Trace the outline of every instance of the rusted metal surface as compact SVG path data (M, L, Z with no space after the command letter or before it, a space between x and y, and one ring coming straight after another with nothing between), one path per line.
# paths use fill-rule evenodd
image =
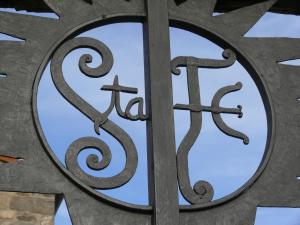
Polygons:
M5 163L15 164L16 163L20 161L22 161L22 159L14 157L8 156L6 156L0 155L0 162Z

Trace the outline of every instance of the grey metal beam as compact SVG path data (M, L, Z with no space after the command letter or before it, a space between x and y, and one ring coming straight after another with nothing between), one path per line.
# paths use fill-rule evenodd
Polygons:
M173 108L172 81L170 65L171 56L170 51L170 38L169 29L168 6L167 0L147 0L147 20L144 24L145 58L146 86L148 113L151 113L151 119L147 122L149 161L149 175L150 179L149 186L150 200L155 210L155 225L179 225L178 191L176 161L176 153Z

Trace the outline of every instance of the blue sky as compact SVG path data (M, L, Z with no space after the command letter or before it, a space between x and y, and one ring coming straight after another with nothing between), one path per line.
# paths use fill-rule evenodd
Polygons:
M225 69L208 70L203 68L199 70L202 104L210 105L213 96L217 90L225 86L234 84L239 81L243 83L242 90L225 96L220 105L226 107L235 107L239 104L243 106L244 117L240 119L235 115L222 115L225 122L233 128L247 134L250 139L250 144L246 146L239 140L224 135L214 124L209 113L203 113L203 125L201 134L192 149L189 156L190 177L193 184L199 180L209 181L214 187L216 200L233 192L244 184L255 172L261 160L265 148L267 131L266 116L260 95L250 76L237 61L232 67ZM83 54L90 53L95 57L92 66L96 66L101 63L101 59L95 52L84 49L76 50L67 57L62 67L68 84L88 102L102 112L108 107L110 100L110 93L98 90L104 85L112 84L114 76L118 74L121 85L139 88L139 95L121 94L121 101L123 109L129 100L138 96L144 97L144 77L142 24L125 24L115 24L94 29L80 35L95 38L105 43L112 51L115 63L111 71L107 76L97 79L88 78L81 74L77 65L79 57ZM63 164L67 147L76 139L87 136L99 137L94 132L92 123L63 99L55 88L51 80L49 64L40 83L38 95L38 105L39 115L44 132L50 145ZM139 161L137 172L131 181L123 187L113 190L101 192L121 200L137 204L147 204L147 167L145 122L132 122L119 118L114 111L110 117L131 136L137 146ZM179 56L191 56L205 58L221 59L222 49L211 42L194 34L177 29L170 28L171 40L172 58ZM251 37L300 37L300 19L295 16L289 16L267 13L261 20L246 36ZM79 155L79 163L85 171L96 176L113 176L122 170L125 160L124 153L119 143L102 130L100 138L108 143L112 151L112 161L109 167L103 171L97 172L91 171L84 162L89 153L98 153L91 149ZM257 214L256 225L300 225L300 209L277 209L259 208ZM183 68L181 76L173 76L174 103L188 103L188 98L186 80L186 74ZM189 112L175 111L176 146L178 146L189 128ZM64 202L56 216L56 225L67 225L71 224ZM187 204L180 195L179 204Z

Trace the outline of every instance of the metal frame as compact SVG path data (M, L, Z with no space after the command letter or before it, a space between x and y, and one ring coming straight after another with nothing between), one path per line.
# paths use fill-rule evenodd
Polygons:
M0 154L13 160L7 161L14 163L0 164L0 190L5 191L48 193L64 196L74 225L118 224L123 225L196 225L201 224L254 225L256 206L285 207L300 207L300 184L297 178L300 174L299 153L300 113L299 92L300 82L300 67L280 64L281 62L300 58L300 39L286 38L245 38L245 33L278 1L270 0L242 8L217 16L212 16L217 0L188 0L184 1L164 0L95 0L91 1L77 0L45 0L46 4L58 15L60 19L54 19L0 12L0 32L16 37L25 41L0 41L0 73L7 74L6 78L0 78ZM211 106L203 106L199 95L198 68L221 68L230 66L237 60L245 67L255 82L262 96L268 117L268 141L264 157L254 176L242 187L230 195L212 202L213 188L207 181L199 181L192 187L189 180L187 154L200 133L202 120L201 114L205 112L211 113L218 128L226 134L243 140L244 144L249 144L249 137L227 126L221 118L220 114L227 113L242 115L242 107L226 108L219 105L221 98L227 93L240 90L242 86L240 82L221 89L216 93ZM103 85L102 90L111 92L111 103L106 112L99 112L78 96L64 81L61 65L66 55L73 50L81 47L92 48L102 56L102 64L97 68L89 68L88 64L93 58L89 55L82 55L79 64L82 73L92 78L105 76L113 66L113 54L101 41L89 38L76 38L77 34L96 26L118 22L133 22L144 23L145 56L146 112L142 112L144 101L141 97L134 97L123 111L120 105L120 96L122 92L137 94L137 89L120 85L116 76L113 85ZM88 147L95 147L104 156L101 162L95 154L88 157L87 164L91 169L100 170L108 167L111 157L109 144L98 139L86 137L75 141L71 144L66 156L66 167L59 161L48 144L40 125L37 109L37 92L40 79L46 66L51 59L52 78L58 91L63 95L65 99L91 120L98 134L103 128L120 142L126 153L126 165L121 173L111 178L97 178L84 173L76 163L79 152ZM138 158L134 144L129 135L116 124L109 120L109 115L114 106L121 117L131 120L147 120L149 175L149 206L140 206L119 201L99 193L95 189L110 189L125 185L134 175ZM202 59L184 56L171 59L170 50L169 26L185 29L207 38L225 49L223 54L224 60ZM187 68L190 101L188 105L174 104L172 100L172 74L180 75L179 67ZM191 128L181 144L176 155L173 112L177 109L190 111L191 121ZM192 205L178 206L178 184L183 195ZM131 108L136 104L140 107L137 115L131 115Z
M25 10L31 12L52 12L48 5L43 1L28 0L24 1L20 0L9 0L11 1L4 0L0 0L0 8L14 8L17 10ZM264 0L218 0L215 8L215 12L222 13L227 12L254 4L262 2ZM294 14L300 15L300 4L298 1L290 0L279 0L275 5L270 8L270 11L279 13ZM186 0L176 0L179 4ZM91 4L92 0L85 0Z

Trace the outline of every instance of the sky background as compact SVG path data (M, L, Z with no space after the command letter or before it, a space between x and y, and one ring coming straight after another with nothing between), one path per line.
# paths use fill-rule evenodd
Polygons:
M192 184L200 180L207 180L213 185L215 192L214 200L219 199L235 191L249 180L254 174L262 158L266 143L267 127L265 110L258 90L250 75L245 70L242 65L237 62L232 67L225 69L199 69L199 75L202 104L209 106L213 96L220 88L240 82L244 83L242 90L225 96L221 102L221 106L233 108L239 105L243 106L244 117L240 119L235 115L221 115L225 122L231 127L246 134L250 139L250 145L244 145L241 140L224 135L214 124L210 113L203 113L203 125L200 136L189 154L189 165L190 177ZM125 86L136 87L139 91L138 95L126 94L121 94L121 102L123 110L130 99L139 96L144 98L144 70L142 24L125 23L105 26L91 30L80 35L97 39L105 43L111 50L114 56L114 65L110 73L102 78L92 79L82 75L78 67L78 59L83 54L90 53L95 57L91 66L96 66L101 63L101 59L95 52L85 49L79 49L68 55L63 65L63 70L68 84L88 102L101 112L106 110L110 102L110 93L99 90L104 85L111 85L115 76L118 75L120 84ZM101 157L97 151L92 149L87 150L79 155L79 162L82 168L88 173L97 176L109 177L122 171L125 161L125 154L119 143L107 133L101 130L100 138L93 129L93 123L64 100L57 91L52 82L50 72L50 66L48 65L41 79L38 95L38 111L43 130L48 142L60 161L64 164L64 157L69 145L78 138L89 136L97 137L108 143L112 152L112 162L108 168L99 172L92 171L85 164L85 160L89 154L94 153ZM137 172L129 183L118 189L101 192L117 199L136 204L148 204L146 141L145 122L132 122L119 118L114 111L109 117L129 134L135 143L138 151L139 159ZM222 59L222 49L206 39L189 32L177 29L170 28L172 58L179 56L192 56L202 58ZM300 37L300 19L295 16L290 16L267 13L246 36L251 37ZM255 225L300 225L300 209L282 209L258 208ZM174 104L179 103L188 104L188 97L185 68L180 76L172 76L173 82ZM189 112L174 110L177 148L189 128ZM71 225L70 219L64 201L56 215L55 225ZM179 204L188 204L180 195ZM0 40L5 40L9 38L1 35ZM297 60L294 64L300 64Z

